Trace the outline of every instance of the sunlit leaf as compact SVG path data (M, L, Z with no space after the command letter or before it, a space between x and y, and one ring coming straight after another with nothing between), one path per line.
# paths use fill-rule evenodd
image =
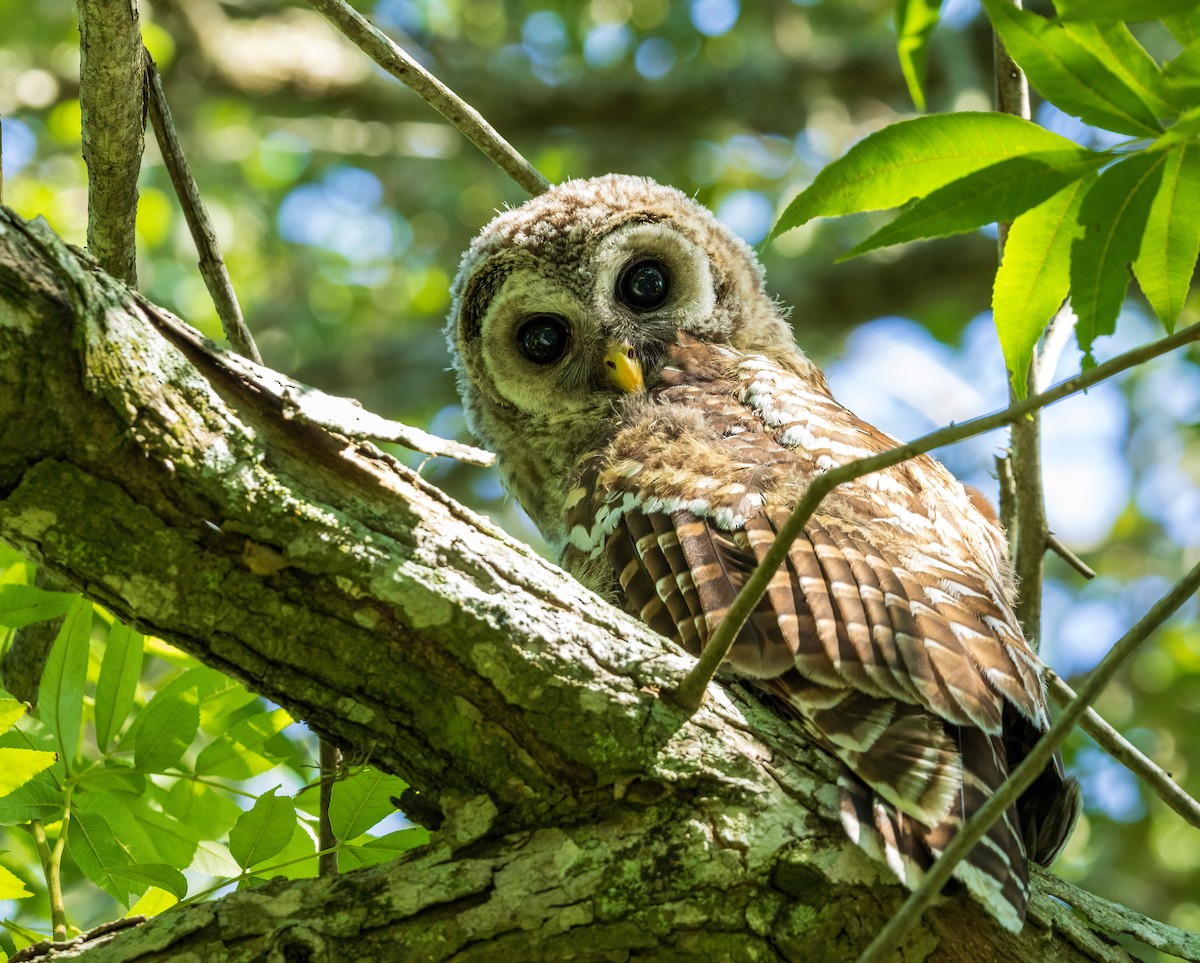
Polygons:
M1076 148L1071 150L1011 158L946 185L918 201L842 258L848 259L878 248L915 239L943 236L969 231L989 223L1010 220L1047 199L1074 181L1084 177L1106 161L1105 155Z
M400 795L408 786L403 780L373 768L368 767L351 776L334 783L329 810L330 825L335 836L340 840L349 840L355 838L397 810L390 798Z
M1182 45L1186 46L1200 39L1200 10L1193 5L1190 11L1167 16L1162 18L1164 24L1173 35Z
M1090 359L1094 338L1113 333L1117 315L1129 283L1129 266L1138 256L1151 205L1163 175L1167 152L1142 152L1131 155L1103 172L1084 198L1079 218L1085 232L1072 243L1071 278L1072 305L1079 319L1076 330L1080 347Z
M183 874L176 869L163 863L140 863L127 866L109 868L109 875L160 888L169 892L179 899L183 899L187 892L187 881Z
M1176 113L1177 106L1163 96L1162 89L1164 81L1163 71L1123 22L1108 21L1099 23L1081 22L1067 24L1064 28L1069 35L1101 57L1106 66L1143 99L1160 118Z
M1015 219L1008 230L1002 261L995 278L992 301L995 324L1013 388L1018 398L1025 397L1027 374L1034 348L1044 329L1067 296L1069 290L1071 241L1080 231L1077 217L1081 200L1095 178L1090 176L1077 181Z
M1139 253L1133 263L1133 269L1143 293L1168 331L1173 329L1188 295L1200 250L1200 145L1191 143L1166 152L1161 182L1151 204Z
M0 698L0 733L6 732L29 711L27 705L15 699L9 698Z
M141 712L141 724L136 737L134 756L136 766L140 771L153 773L162 772L176 764L196 736L199 725L199 710L192 693L164 696L160 691Z
M1165 65L1164 74L1169 89L1183 99L1194 99L1200 95L1200 39L1188 45L1183 51Z
M918 110L925 110L924 82L925 66L929 38L938 24L941 0L896 0L895 19L897 38L897 51L902 71L911 97Z
M40 683L37 710L38 716L57 740L61 759L69 771L80 739L89 644L93 610L91 601L76 597L54 643Z
M36 750L15 748L0 748L0 797L6 796L41 772L53 765L57 758L55 753Z
M45 621L65 615L79 596L73 593L53 592L27 585L3 584L0 588L0 626L17 628L40 621Z
M412 827L407 829L399 830L359 845L342 845L338 851L338 861L339 869L344 871L389 861L410 850L426 844L430 837L430 832L422 827Z
M141 916L151 918L174 906L179 900L170 893L155 886L150 886L147 890L129 909L126 917Z
M124 793L93 790L76 794L73 803L75 812L83 811L100 817L111 831L115 842L125 853L127 863L158 862L162 857L146 827L130 807L143 807L143 798Z
M132 707L143 660L143 639L140 633L119 622L114 622L108 633L97 684L95 702L95 733L97 746L103 753L116 735Z
M273 790L259 797L252 808L241 815L229 833L229 851L240 867L245 869L258 864L280 852L290 841L296 825L296 817L294 805L290 797L278 795Z
M269 712L260 712L234 725L227 734L205 746L196 759L194 771L199 774L238 779L245 779L265 771L275 764L255 751L291 723L292 719L286 710L278 708Z
M1195 9L1196 0L1053 0L1061 20L1102 20L1134 22L1156 19L1174 14L1186 13Z
M0 825L16 825L38 818L44 822L52 822L58 818L63 808L63 799L61 794L47 776L26 783L7 795L0 799Z
M0 901L22 899L33 895L33 892L29 890L23 880L4 867L0 865Z
M1026 154L1074 149L1072 142L1023 119L996 112L961 112L922 117L888 126L857 143L843 157L822 169L811 185L790 203L771 234L776 235L800 226L813 218L895 207L1005 159Z
M87 877L124 905L129 906L130 888L129 881L113 874L110 870L130 865L130 860L124 850L116 843L111 829L101 816L84 810L73 811L68 832L68 848L77 866Z
M1064 28L1038 15L1017 8L1004 0L982 0L991 20L1011 56L1026 73L1030 83L1045 98L1063 110L1091 124L1122 133L1154 136L1161 131L1155 112L1138 93L1107 68L1100 54L1092 51Z

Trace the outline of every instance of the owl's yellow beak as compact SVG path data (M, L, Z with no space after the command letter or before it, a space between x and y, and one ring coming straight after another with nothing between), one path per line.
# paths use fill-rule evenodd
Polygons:
M627 393L641 392L644 387L644 380L641 366L634 356L633 348L627 343L611 344L603 357L607 376L611 384L620 391Z

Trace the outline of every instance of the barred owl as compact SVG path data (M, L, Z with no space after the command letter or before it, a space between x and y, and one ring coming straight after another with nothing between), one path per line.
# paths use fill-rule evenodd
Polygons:
M693 654L699 653L812 477L836 465L891 448L895 441L836 403L820 370L798 349L785 314L766 292L764 274L753 252L696 202L646 179L612 175L565 183L493 220L465 253L455 285L448 335L470 427L498 456L503 483L528 512L569 572ZM911 887L971 813L996 789L1049 723L1038 665L1014 617L1005 542L997 523L937 461L925 455L842 486L824 499L730 651L728 665L766 693L841 763L842 822L848 835ZM1079 791L1057 758L957 869L958 878L1004 927L1020 929L1028 900L1028 858L1049 863L1064 845L1078 813Z

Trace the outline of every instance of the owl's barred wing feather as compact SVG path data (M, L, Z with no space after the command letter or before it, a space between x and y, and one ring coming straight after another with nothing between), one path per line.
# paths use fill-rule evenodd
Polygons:
M930 459L831 495L798 538L730 652L731 666L772 694L844 765L842 817L849 835L911 885L969 816L996 790L1047 720L1034 657L1024 645L1004 592L997 543L956 482ZM582 467L567 519L574 552L607 556L626 608L697 654L773 541L801 489L817 471L893 444L790 371L759 358L738 362L733 352L683 339L646 415ZM1042 859L1060 846L1073 821L1074 791L1048 769L1043 789L1050 803L1023 800L996 823L956 874L1005 927L1019 928L1028 898L1027 854ZM973 542L982 559L963 551Z

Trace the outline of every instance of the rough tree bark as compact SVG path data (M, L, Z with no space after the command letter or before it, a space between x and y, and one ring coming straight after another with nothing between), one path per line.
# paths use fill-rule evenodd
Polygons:
M375 449L288 417L290 403L171 316L105 275L45 229L0 210L0 537L54 570L122 618L244 681L329 737L421 790L413 811L443 814L431 844L397 861L337 877L273 884L167 914L87 945L87 959L458 959L853 960L899 903L903 892L845 840L837 822L830 761L738 685L715 686L706 705L690 719L658 696L686 673L690 659ZM1038 887L1024 933L1005 934L961 893L948 894L901 949L904 960L1128 960Z

